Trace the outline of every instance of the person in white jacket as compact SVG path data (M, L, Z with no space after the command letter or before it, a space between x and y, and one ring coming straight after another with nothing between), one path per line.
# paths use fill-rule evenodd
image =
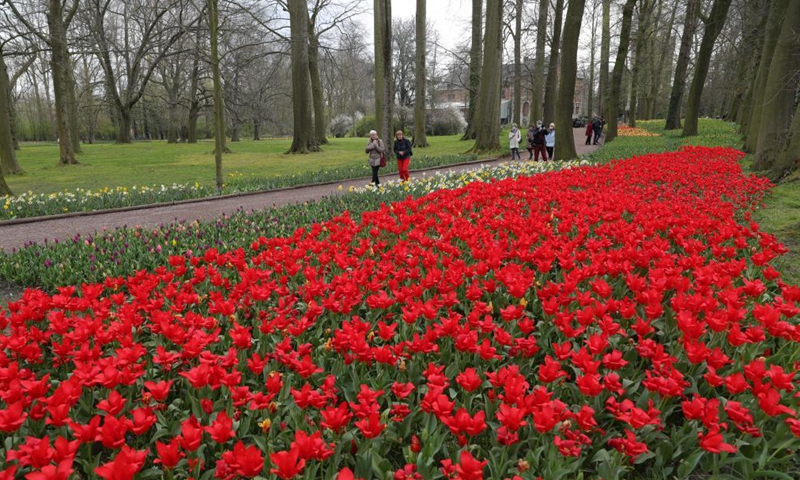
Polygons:
M521 139L521 133L516 123L514 123L509 134L509 140L510 148L512 155L512 160L517 159L521 159L519 152L519 146Z
M554 150L556 133L555 130L555 124L551 123L545 136L545 144L548 155L548 158L552 159Z

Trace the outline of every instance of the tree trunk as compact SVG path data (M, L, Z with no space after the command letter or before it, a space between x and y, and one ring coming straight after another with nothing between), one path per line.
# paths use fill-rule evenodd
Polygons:
M239 121L235 118L232 119L231 134L231 142L239 142L241 141L240 134L240 125Z
M623 10L623 15L618 50L611 78L608 85L609 92L606 102L606 109L608 113L607 120L607 130L605 134L605 142L611 142L617 137L617 121L619 114L620 86L621 87L625 61L627 57L629 44L633 13L636 0L626 0Z
M764 94L773 56L785 16L790 0L775 0L771 9L759 67L754 85L751 109L749 114L748 127L745 137L744 151L749 152L755 152L757 145L762 117L762 111L765 100Z
M490 0L487 4L483 65L482 69L478 104L475 114L474 123L476 130L476 140L472 152L478 152L494 151L500 149L499 137L500 127L500 96L502 61L502 12L503 2L499 0Z
M800 103L798 103L791 126L787 133L787 139L786 146L780 154L772 166L770 172L769 178L777 183L800 169Z
M417 0L416 7L416 28L415 37L416 47L415 57L416 81L416 95L414 111L414 122L413 147L424 148L429 146L426 135L426 104L425 100L426 84L426 43L427 39L426 32L426 0Z
M523 4L523 0L516 0L515 11L514 55L514 86L513 109L511 116L514 122L521 124L522 98L522 59L521 46L522 26Z
M529 119L529 123L533 123L537 119L541 119L543 114L544 86L545 50L546 42L548 9L550 4L549 0L540 0L539 5L539 13L537 25L536 58L532 82L533 88L532 102Z
M546 87L544 95L544 107L543 118L534 120L542 120L544 125L548 124L555 121L555 109L558 80L558 71L563 11L564 9L564 0L557 0L555 14L553 34L550 53L550 57L547 75Z
M78 119L76 93L76 82L72 63L70 56L66 35L66 31L64 29L63 47L64 45L64 76L67 105L67 112L70 128L70 138L73 150L77 154L82 152L80 137L80 123Z
M24 172L17 162L16 153L14 147L11 122L12 120L11 107L12 107L8 74L2 50L0 50L0 171L5 175L11 175L24 174Z
M314 25L309 21L309 37L308 60L311 86L311 90L313 98L314 118L314 128L316 136L316 143L320 145L329 144L326 135L327 126L325 120L325 112L324 93L320 75L319 62L319 39L314 30Z
M64 27L61 15L61 2L57 0L49 0L49 7L47 17L51 50L51 72L53 79L53 87L55 98L56 122L60 153L59 163L63 165L78 164L72 140L72 135L69 121L68 104L68 82L65 78L67 61L64 57L64 52L68 50L62 43L67 34L60 34Z
M118 109L118 129L116 143L119 144L126 144L131 143L131 126L132 112L130 108L123 108Z
M192 73L190 81L189 94L189 103L187 127L187 136L186 134L187 143L197 143L197 122L200 111L200 102L198 98L199 76L199 63L200 59L199 46L199 38L194 54Z
M600 63L600 74L599 83L600 87L598 113L605 117L610 118L606 111L608 101L608 97L610 93L609 84L609 70L610 48L610 0L603 0L603 16L602 23Z
M667 26L667 33L664 45L663 44L658 62L655 67L649 97L647 118L650 119L655 117L656 104L658 103L664 73L663 68L667 62L666 57L667 53L672 51L671 47L672 41L672 32L677 11L678 3L677 1L673 7L669 22Z
M653 6L652 0L644 0L640 3L633 64L631 71L630 105L628 123L632 127L636 126L639 85L639 76L643 63L647 59L647 55L644 50L647 37L647 32L649 21Z
M218 48L218 32L219 28L218 9L218 0L209 0L207 4L209 19L211 59L214 105L214 128L215 148L214 152L215 158L215 181L218 192L221 192L223 183L222 156L225 149L225 123L220 68L220 64Z
M698 123L700 102L710 64L715 42L725 23L732 0L714 0L713 6L706 22L698 56L695 62L695 73L687 99L686 114L682 136L693 136L698 134Z
M482 55L483 44L482 39L483 0L472 0L472 18L470 59L469 68L469 102L467 110L467 127L462 140L470 140L475 139L475 113L477 109L481 79Z
M292 98L294 121L293 141L288 153L297 153L304 154L318 150L313 124L310 85L309 57L308 53L309 45L309 21L306 0L288 0L291 29L291 56Z
M686 84L686 77L689 64L693 41L698 22L698 17L701 4L700 0L688 0L685 17L681 42L670 98L666 119L665 130L681 129L681 106Z
M12 144L15 151L19 151L20 147L16 123L16 111L12 91L12 83L9 81L8 72L3 59L2 52L0 52L0 68L7 73L5 80L7 86L6 91L7 102L8 108L7 112ZM2 83L4 79L0 79L0 83ZM0 90L0 94L2 94L2 90Z
M559 160L569 160L577 158L572 125L572 118L574 107L574 98L577 73L577 54L581 27L585 4L585 0L570 0L565 22L560 67L561 72L556 105L556 123L559 127L558 132L559 138L554 151L555 158Z
M596 3L592 11L592 21L591 30L590 51L589 76L589 84L586 115L592 116L594 112L594 108L595 98L594 94L595 90L595 68L596 46L596 29L597 25L596 12Z
M773 56L765 89L762 116L753 166L754 170L771 170L786 142L788 130L791 120L797 87L796 77L800 69L800 1L792 1L787 9Z
M253 141L257 141L261 140L260 133L260 121L254 119L253 124Z
M375 12L374 18L375 54L375 91L376 121L378 134L388 145L394 135L392 131L393 121L393 104L394 100L392 74L392 29L391 0L374 0Z
M751 87L755 77L755 69L759 62L763 46L763 41L766 34L767 20L769 16L767 0L762 0L753 3L753 8L761 14L747 16L742 23L742 38L739 44L741 51L751 51L753 55L738 55L736 75L737 87L728 107L725 118L741 125L740 113L747 94Z
M733 120L740 128L740 133L744 135L747 131L747 124L749 121L749 115L752 108L753 92L762 56L765 39L769 34L769 26L768 21L771 12L772 0L762 0L761 7L764 14L760 15L760 19L758 25L757 30L750 32L757 43L757 49L751 60L746 61L748 68L740 77L741 80L749 79L744 95ZM742 44L747 45L743 40Z

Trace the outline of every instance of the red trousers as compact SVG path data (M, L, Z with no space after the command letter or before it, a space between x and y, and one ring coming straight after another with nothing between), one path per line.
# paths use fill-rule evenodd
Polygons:
M539 161L539 155L541 152L542 159L547 162L548 158L547 151L544 145L536 145L533 147L534 151L534 155L535 161Z
M410 165L411 158L404 159L398 159L398 165L399 177L401 181L406 181L410 179L409 169Z

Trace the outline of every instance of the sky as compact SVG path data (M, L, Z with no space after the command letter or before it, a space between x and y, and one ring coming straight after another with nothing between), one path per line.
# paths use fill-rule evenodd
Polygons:
M460 43L470 37L471 5L471 0L427 0L427 21L434 26L440 37L439 44L447 49L452 49ZM392 0L392 16L396 19L411 19L415 17L416 0ZM372 44L373 34L373 25L372 8L369 12L361 16L360 20L368 33L368 42Z

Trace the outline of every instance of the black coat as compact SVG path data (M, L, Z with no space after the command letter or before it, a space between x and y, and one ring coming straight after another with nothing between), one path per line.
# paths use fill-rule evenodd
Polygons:
M410 143L409 139L404 137L402 140L395 139L393 147L393 150L397 159L402 160L409 158L413 155L411 141ZM402 151L404 153L402 156L398 153Z

